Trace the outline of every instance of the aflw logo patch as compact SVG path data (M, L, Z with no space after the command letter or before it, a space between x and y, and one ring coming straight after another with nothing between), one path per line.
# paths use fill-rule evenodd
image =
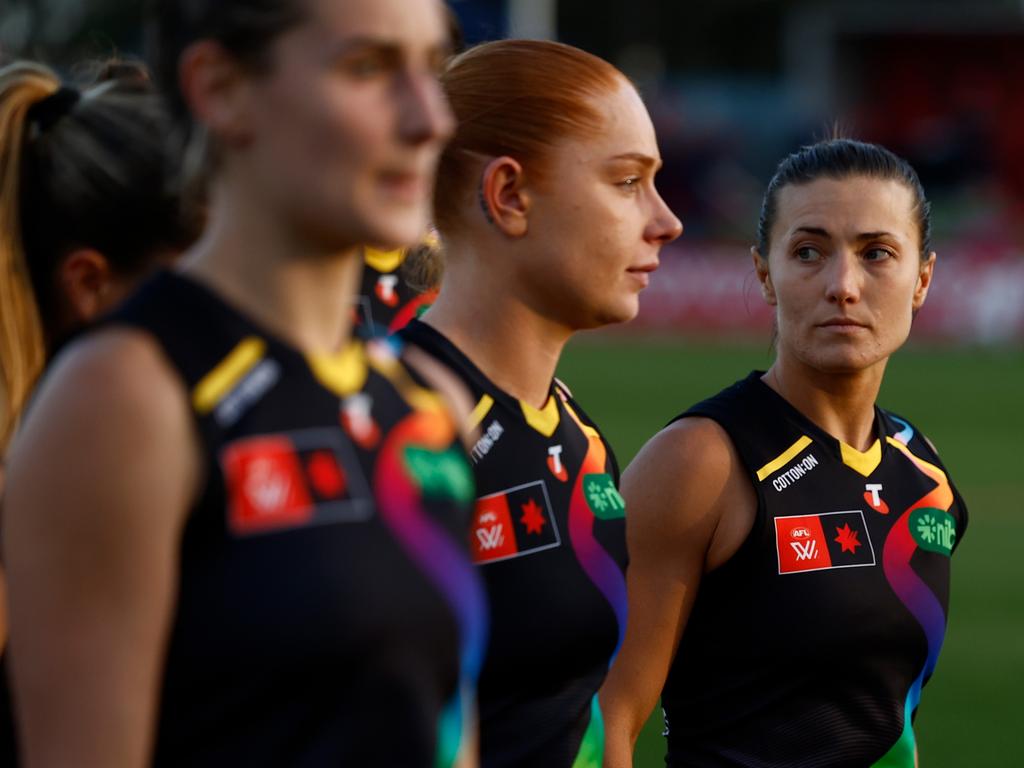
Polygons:
M779 573L783 574L837 568L871 566L876 564L875 556L866 523L862 512L857 510L817 514L818 515L776 517L774 521L775 525Z
M560 535L552 511L544 481L536 481L477 499L471 533L470 546L474 559L478 564L489 563L525 555L560 546Z
M244 438L226 445L220 455L228 501L227 526L235 536L245 536L323 524L362 521L372 516L374 508L373 497L356 457L335 429L309 429L292 432Z

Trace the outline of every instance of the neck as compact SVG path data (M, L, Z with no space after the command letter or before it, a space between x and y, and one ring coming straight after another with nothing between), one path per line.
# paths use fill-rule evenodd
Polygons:
M855 373L826 373L791 359L780 350L779 356L763 378L766 383L805 416L835 438L860 451L868 450L877 437L874 430L874 408L880 388L887 360Z
M486 273L488 260L471 253L463 253L446 271L439 296L423 320L450 339L490 380L507 393L537 408L544 407L561 353L573 331L540 315L519 297L511 285Z
M346 345L352 335L352 300L358 293L362 264L359 247L355 246L332 253L325 252L296 237L273 211L260 210L251 199L241 200L220 190L213 195L207 231L182 262L182 270L214 289L237 308L276 336L306 353L331 353Z

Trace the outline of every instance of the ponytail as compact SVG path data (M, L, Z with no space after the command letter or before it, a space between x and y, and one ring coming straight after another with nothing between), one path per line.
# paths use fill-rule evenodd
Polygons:
M132 278L143 275L160 256L182 250L196 237L196 222L182 218L178 192L169 181L178 164L166 145L170 121L144 67L127 61L104 62L93 68L91 85L83 92L64 86L54 72L36 63L18 62L0 69L0 388L0 456L5 451L22 410L54 344L68 332L65 299L57 279L63 259L78 247L99 251L117 276Z
M60 90L60 81L50 70L37 65L18 63L0 70L0 388L0 456L5 452L24 405L43 367L46 355L43 330L30 272L22 243L20 204L24 149L33 129L28 114L31 107Z

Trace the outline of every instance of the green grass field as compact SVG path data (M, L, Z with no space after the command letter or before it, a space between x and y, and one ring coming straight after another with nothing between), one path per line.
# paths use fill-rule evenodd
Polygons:
M1024 766L1024 727L1020 726L1024 672L1024 445L1024 351L907 347L891 360L879 404L909 418L933 440L970 509L970 527L955 557L950 626L935 676L925 689L916 724L922 768L987 768L991 766ZM612 443L623 468L641 445L673 415L756 368L765 368L772 362L767 344L757 346L591 336L578 339L566 352L558 372ZM659 712L647 725L637 749L635 766L646 768L664 765Z

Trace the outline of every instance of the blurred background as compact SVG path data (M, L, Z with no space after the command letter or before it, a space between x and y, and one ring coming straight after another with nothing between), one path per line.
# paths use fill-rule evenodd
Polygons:
M879 142L908 158L917 169L933 204L934 245L939 254L934 286L909 343L891 362L880 403L915 421L935 442L970 508L971 525L956 559L949 635L934 679L925 691L917 723L922 767L1024 766L1024 735L1016 723L1024 712L1018 692L1024 680L1024 392L1024 0L720 0L695 4L669 0L450 0L471 42L510 36L560 39L615 62L640 86L654 118L665 163L658 185L687 228L680 241L663 252L662 266L644 295L639 320L615 331L585 335L569 348L559 372L607 433L624 467L642 443L677 412L755 369L770 366L770 314L755 289L749 254L763 190L778 160L801 145L840 131L849 136ZM142 3L137 0L0 0L0 60L29 55L70 72L83 57L143 51ZM636 758L639 768L663 764L657 713L643 735Z

